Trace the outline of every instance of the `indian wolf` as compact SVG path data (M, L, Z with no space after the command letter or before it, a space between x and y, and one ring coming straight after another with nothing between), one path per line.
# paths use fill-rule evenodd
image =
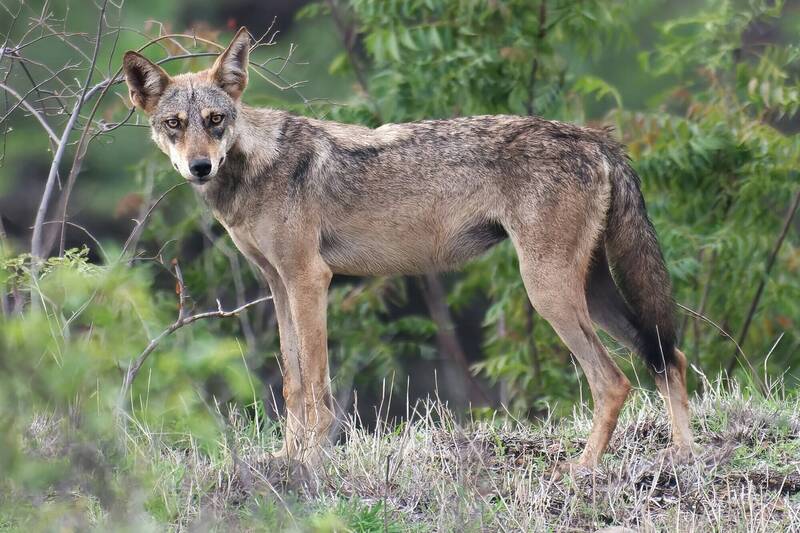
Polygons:
M531 305L547 320L580 363L590 386L594 404L592 429L577 465L594 468L606 449L631 385L596 335L595 325L641 356L653 374L671 417L673 444L671 452L686 459L693 453L685 378L687 359L677 348L671 284L653 226L647 215L638 179L621 145L603 131L534 117L484 116L384 125L375 129L296 116L284 111L246 106L241 100L248 81L249 34L243 27L209 70L172 76L138 53L129 50L124 57L124 71L132 102L149 117L153 140L208 205L240 251L259 269L271 289L278 320L284 375L283 393L287 410L282 455L314 465L333 420L327 349L326 311L328 287L334 274L359 275L415 274L453 269L508 237L518 254L520 271Z

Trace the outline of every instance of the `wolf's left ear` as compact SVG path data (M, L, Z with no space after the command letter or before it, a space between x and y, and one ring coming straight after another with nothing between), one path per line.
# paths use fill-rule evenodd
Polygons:
M235 100L239 99L246 87L248 79L248 64L251 41L247 28L241 27L229 45L219 56L210 70L210 79L226 92Z
M125 75L125 80L128 86L130 98L133 104L149 114L153 111L161 96L172 80L163 69L135 51L129 51L124 55L123 68Z

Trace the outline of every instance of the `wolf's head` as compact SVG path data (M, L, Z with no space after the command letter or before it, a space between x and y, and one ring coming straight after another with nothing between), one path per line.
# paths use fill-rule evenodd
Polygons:
M169 156L174 167L186 179L196 184L204 184L216 175L236 137L236 120L240 99L248 80L247 68L251 39L245 28L241 28L228 47L208 70L171 77L160 67L133 50L124 55L123 65L130 98L133 104L149 116L153 139L162 151Z

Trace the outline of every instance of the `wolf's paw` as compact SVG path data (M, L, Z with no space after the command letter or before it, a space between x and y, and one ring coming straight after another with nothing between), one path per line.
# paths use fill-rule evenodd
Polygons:
M679 465L695 463L702 454L702 448L694 443L690 445L673 445L661 451L657 456L657 460L661 462Z
M265 456L272 460L277 460L285 461L291 458L291 456L288 451L287 447L284 443L278 450L267 452L265 452Z
M273 467L277 467L288 464L293 458L287 450L285 443L278 449L274 450L264 449L259 452L256 458L258 464L263 465L269 465Z
M282 447L277 450L271 451L266 451L262 452L262 457L267 460L279 460L286 459L288 455L286 445L285 447L285 443Z
M577 461L563 461L556 463L550 472L550 478L555 481L562 479L565 476L569 476L573 478L582 478L590 476L594 471L593 467L576 460Z

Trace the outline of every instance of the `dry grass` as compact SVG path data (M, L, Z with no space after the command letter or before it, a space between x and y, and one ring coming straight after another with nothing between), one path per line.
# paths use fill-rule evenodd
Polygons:
M353 418L345 424L343 443L330 449L324 473L310 480L301 470L268 459L263 452L277 441L275 432L265 432L238 416L227 417L225 437L213 449L204 451L189 438L181 443L135 424L128 429L123 465L115 466L116 486L133 486L129 472L149 472L111 506L92 498L63 515L57 523L102 528L125 524L132 529L351 531L584 531L619 525L641 531L800 531L800 419L797 400L780 397L750 398L737 387L727 390L707 383L705 396L693 402L693 424L703 452L694 464L675 465L661 452L669 442L669 429L661 401L649 392L636 391L625 410L603 465L590 474L555 479L549 474L555 462L577 455L590 426L590 412L584 407L567 420L519 423L508 417L459 425L445 406L433 401L410 408L408 423L382 425L377 431L364 431ZM32 426L28 436L38 453L64 453L55 444L53 420L43 417ZM80 500L81 484L69 490L73 502Z

